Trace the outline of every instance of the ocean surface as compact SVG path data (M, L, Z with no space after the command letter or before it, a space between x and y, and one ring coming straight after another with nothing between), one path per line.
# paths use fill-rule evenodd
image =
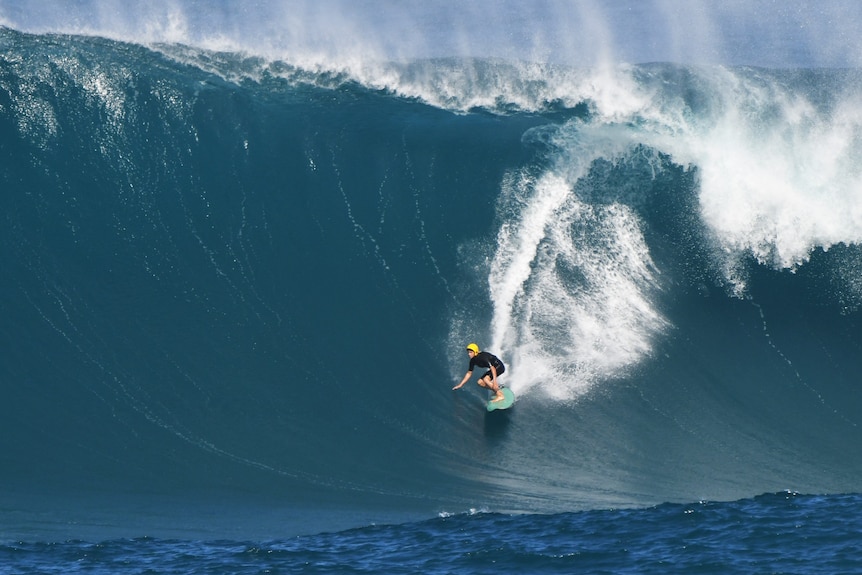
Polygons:
M862 167L862 76L853 68L769 68L658 63L591 68L491 58L429 58L337 69L172 43L151 44L0 28L0 573L534 573L833 573L862 571L862 428ZM510 411L485 412L486 393L474 384L452 391L466 370L469 341L503 358L517 402Z
M436 574L463 573L857 573L861 564L859 496L801 496L789 493L778 493L730 503L666 504L648 509L621 511L592 511L539 515L464 514L398 525L369 526L345 531L270 541L198 541L139 538L100 542L16 543L0 546L5 573L168 573L419 573Z

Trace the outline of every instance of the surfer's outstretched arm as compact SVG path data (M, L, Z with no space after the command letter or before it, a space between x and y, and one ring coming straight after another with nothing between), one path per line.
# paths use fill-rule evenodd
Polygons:
M456 390L465 385L472 375L472 371L468 371L465 375L461 382L452 389Z

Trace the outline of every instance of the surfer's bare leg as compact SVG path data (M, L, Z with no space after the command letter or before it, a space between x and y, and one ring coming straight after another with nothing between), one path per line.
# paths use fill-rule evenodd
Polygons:
M495 392L495 396L490 402L495 402L503 400L505 396L498 384L496 387L491 376L485 376L487 377L480 378L477 383L481 386L491 390Z

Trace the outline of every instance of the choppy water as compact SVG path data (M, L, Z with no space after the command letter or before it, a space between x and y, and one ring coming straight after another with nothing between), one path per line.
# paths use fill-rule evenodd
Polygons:
M780 493L729 503L665 504L649 509L592 511L544 516L470 513L399 525L370 526L339 532L297 537L286 540L257 542L225 541L205 542L141 538L94 543L13 543L0 546L3 573L291 573L689 573L821 573L856 572L862 562L859 540L859 496L817 497Z

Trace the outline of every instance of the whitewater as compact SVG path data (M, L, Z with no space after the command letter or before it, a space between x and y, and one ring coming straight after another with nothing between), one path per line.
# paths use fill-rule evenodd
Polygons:
M854 19L853 4L829 1L795 41L763 34L763 4L688 7L688 28L674 2L509 6L488 17L482 3L466 3L457 18L439 5L397 7L375 19L369 5L261 3L253 12L159 4L120 11L110 2L39 5L0 1L0 149L2 357L0 361L0 560L10 572L56 572L85 561L93 573L155 562L165 572L236 570L436 572L709 571L836 572L858 565L852 528L860 506L859 399L862 208L862 83L853 46L840 40ZM519 397L513 410L488 414L478 386L451 391L467 367L465 344L475 341L507 362L504 381ZM771 13L775 29L793 28L798 11ZM525 25L509 38L499 30L514 17ZM647 43L646 20L666 33ZM742 27L727 38L717 31L731 21ZM579 38L564 33L588 22Z

